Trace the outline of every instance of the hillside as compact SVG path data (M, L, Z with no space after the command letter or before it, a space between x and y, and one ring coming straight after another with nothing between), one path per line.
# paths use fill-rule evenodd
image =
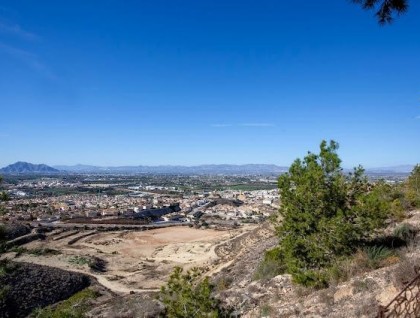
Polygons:
M382 260L379 266L372 268L366 255L360 254L341 272L336 281L327 288L321 289L306 288L293 283L290 275L284 274L269 278L256 279L256 273L265 251L277 245L277 238L271 224L265 223L252 230L219 245L215 251L218 256L216 266L207 273L215 286L215 295L225 306L233 309L235 317L253 318L264 317L284 317L297 318L301 317L368 318L376 317L380 305L386 306L416 274L415 270L420 258L419 246L420 242L420 210L409 212L408 218L401 223L390 224L386 232L391 233L405 224L411 228L414 234L407 243L396 250L395 254ZM143 317L146 309L151 311L157 308L152 300L157 297L154 293L123 294L93 307L87 317ZM149 317L158 317L154 310L155 315Z
M37 173L59 173L60 171L44 164L34 164L26 162L17 162L15 163L7 166L1 169L0 168L0 173L5 174L16 174Z

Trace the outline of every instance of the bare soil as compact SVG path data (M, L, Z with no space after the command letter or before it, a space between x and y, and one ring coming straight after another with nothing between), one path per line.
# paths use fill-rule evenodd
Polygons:
M45 240L31 242L22 246L28 249L46 248L58 250L62 253L58 255L33 255L25 253L15 258L16 261L38 264L88 274L96 278L99 283L116 293L125 294L132 292L146 292L157 291L166 281L175 266L181 266L187 269L193 267L203 267L210 273L214 273L225 266L227 260L238 254L239 250L232 249L232 254L222 247L256 228L254 224L228 231L219 231L211 229L197 229L186 227L175 227L156 229L145 231L126 231L102 232L84 231L68 236L63 233L52 232ZM98 261L102 264L101 271L96 270L91 264Z

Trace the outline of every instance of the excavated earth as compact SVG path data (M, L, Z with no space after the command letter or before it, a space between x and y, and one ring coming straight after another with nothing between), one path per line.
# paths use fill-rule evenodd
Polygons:
M85 288L91 284L91 279L87 276L82 274L65 271L60 269L32 264L18 263L10 262L7 266L7 272L0 275L0 286L2 287L4 295L0 300L0 317L4 318L19 317L25 317L37 308L47 306L68 298L77 292Z

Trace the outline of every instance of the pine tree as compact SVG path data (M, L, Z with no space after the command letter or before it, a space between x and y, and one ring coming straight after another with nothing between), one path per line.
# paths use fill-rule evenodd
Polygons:
M394 15L399 15L405 13L408 9L408 0L353 0L353 2L361 5L364 9L368 10L372 9L376 10L376 16L380 24L387 24L391 23L394 19Z
M341 167L341 161L337 154L339 145L334 141L322 141L319 154L308 153L303 160L297 159L291 166L288 173L281 175L278 180L279 193L281 202L277 224L277 230L280 240L277 252L279 260L284 263L287 272L292 274L296 282L308 285L322 284L323 269L327 268L338 256L350 254L354 250L355 243L370 236L372 232L383 224L388 210L387 202L381 200L380 193L374 190L368 191L369 185L362 167L355 168L351 174L344 174Z

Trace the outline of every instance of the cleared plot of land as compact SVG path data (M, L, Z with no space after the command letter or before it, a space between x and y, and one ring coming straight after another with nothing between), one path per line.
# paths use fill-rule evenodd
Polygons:
M25 253L18 257L18 261L36 263L90 274L96 277L100 283L116 292L125 293L132 291L148 291L158 289L167 279L174 266L178 265L187 268L196 266L203 267L212 272L217 271L218 267L222 266L220 256L216 254L219 246L224 245L237 237L254 229L254 224L239 229L228 231L205 230L186 227L176 227L156 229L139 232L130 231L110 232L100 232L84 231L68 236L61 234L51 235L44 241L36 241L26 244L24 247L30 250L44 248L54 249L60 251L60 255L33 255ZM101 270L104 266L105 271L96 271L91 269L89 265L99 258L101 262Z

